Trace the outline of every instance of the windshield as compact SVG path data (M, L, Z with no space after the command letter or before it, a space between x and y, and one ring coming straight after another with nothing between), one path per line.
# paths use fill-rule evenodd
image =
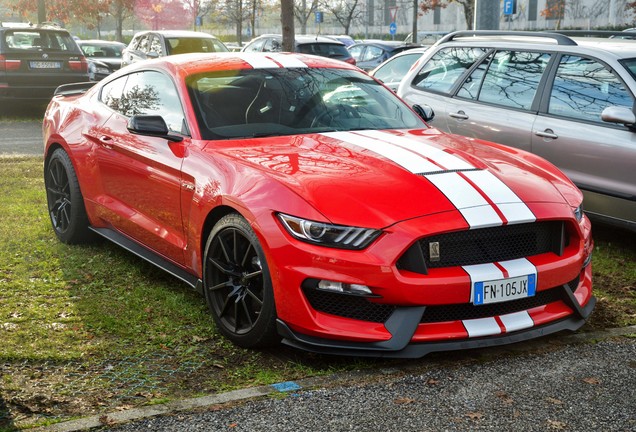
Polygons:
M234 138L373 129L426 128L425 123L406 106L398 97L362 72L355 70L299 68L249 69L238 71L212 72L191 77L188 83L203 139L230 139Z

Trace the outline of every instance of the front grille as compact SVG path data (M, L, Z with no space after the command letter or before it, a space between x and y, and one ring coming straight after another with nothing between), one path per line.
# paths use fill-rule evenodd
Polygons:
M449 305L431 306L427 306L421 321L423 323L431 323L484 318L509 314L526 310L561 300L565 300L563 287L559 286L551 289L537 292L535 296L506 302L475 306L471 303ZM573 293L578 286L579 281L578 277L566 284Z
M516 259L551 252L560 255L565 245L564 224L559 221L518 224L454 232L424 238L415 243L398 261L398 268L415 272L426 274L428 268L438 268L479 264ZM439 259L431 258L430 252L432 243L438 243Z
M372 322L381 323L385 322L395 309L395 306L373 303L362 297L334 293L313 289L304 289L305 295L310 304L315 310L326 313L342 317Z

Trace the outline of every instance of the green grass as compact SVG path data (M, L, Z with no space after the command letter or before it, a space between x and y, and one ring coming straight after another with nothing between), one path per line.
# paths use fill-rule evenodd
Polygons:
M88 246L68 246L59 242L52 231L46 208L42 160L35 157L0 157L0 188L2 199L0 220L0 431L39 425L110 410L296 379L303 377L378 365L382 362L362 362L346 358L316 356L281 347L270 351L244 350L233 345L217 333L203 298L185 285L107 241ZM589 325L594 329L636 324L636 249L633 234L594 229L598 234L593 261L596 293L600 301Z

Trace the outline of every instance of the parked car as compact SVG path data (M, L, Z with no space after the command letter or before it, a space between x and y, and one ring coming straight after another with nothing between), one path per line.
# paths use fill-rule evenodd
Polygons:
M340 60L355 65L355 61L343 43L328 37L303 35L295 35L295 48L296 52L321 56ZM282 36L275 34L267 34L258 37L249 42L242 50L244 52L278 52L282 51Z
M23 23L10 23L2 22L0 26L0 100L3 104L13 100L20 101L48 101L58 86L69 83L88 81L88 63L84 55L67 30L54 25L34 25Z
M404 44L403 42L393 41L369 40L360 43L356 43L348 47L350 54L356 61L356 65L362 69L368 71L373 69L396 54L414 47L413 45Z
M342 42L347 48L355 43L355 41L351 36L345 35L323 35L323 36L331 38Z
M190 31L159 30L157 31L146 31L137 33L123 52L122 59L122 67L138 61L178 54L198 52L210 53L217 52L227 52L229 51L221 41L215 37L206 33Z
M60 88L44 116L44 182L53 231L63 243L87 242L97 233L150 261L203 293L219 331L239 346L256 347L279 342L313 351L361 356L418 357L433 351L500 345L581 326L594 308L590 264L593 247L590 222L580 210L582 194L562 173L545 160L520 150L445 134L427 126L400 98L358 68L337 60L292 53L216 53L169 56L123 68L87 90L76 85Z
M99 81L120 68L122 63L122 52L127 46L123 43L114 41L94 40L78 40L77 43L84 53L88 60L88 70L90 81Z
M634 105L636 88L636 42L627 40L586 38L572 38L561 34L532 32L497 32L470 31L451 34L440 41L404 79L399 86L398 95L410 103L431 106L436 115L431 124L443 131L496 142L529 151L547 159L563 170L585 194L585 211L598 220L636 230L636 142Z
M369 74L382 82L392 90L396 92L400 82L417 60L421 59L428 48L413 48L397 54L385 61L370 72Z

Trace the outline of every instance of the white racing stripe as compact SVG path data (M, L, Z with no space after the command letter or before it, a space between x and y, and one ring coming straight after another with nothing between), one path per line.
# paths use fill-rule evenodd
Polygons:
M481 228L502 225L503 221L495 210L477 190L458 173L454 172L430 175L424 176L432 183L445 195L462 214L471 228Z
M369 130L352 132L331 132L322 134L371 151L389 159L412 173L422 175L438 188L461 213L471 229L499 226L505 223L518 223L531 222L537 219L527 206L509 187L493 174L485 170L475 170L474 166L460 158L414 139L385 132ZM452 170L462 170L460 174Z
M499 262L498 264L505 268L511 278L516 277L534 274L535 276L537 273L536 267L529 261L525 258Z
M292 55L286 54L274 54L270 56L274 61L279 63L282 67L287 68L309 68L304 62Z
M429 159L442 167L437 170L463 170L476 169L473 165L458 157L433 146L429 145L417 140L402 136L398 136L390 133L374 130L360 131L359 134L375 139L393 144L407 149Z
M510 188L491 172L484 170L478 171L469 171L462 173L492 200L497 206L509 223L517 223L532 222L537 219L527 206Z
M436 171L440 168L426 159L406 149L380 141L367 139L351 132L329 132L322 135L329 137L361 147L383 156L413 173Z
M520 311L522 312L513 313L499 316L507 332L511 332L533 327L534 323L527 311Z
M254 55L239 53L238 57L249 64L255 69L276 68L280 68L280 65L270 59L263 56L258 55Z
M480 282L492 280L496 280L504 278L504 273L494 264L490 263L488 264L482 264L462 266L462 267L468 274L470 278L471 284L471 289L470 302L473 303L474 299L474 287L475 283Z
M463 320L462 322L465 328L468 333L469 337L478 337L494 335L501 333L501 329L495 318L480 318L482 319Z

